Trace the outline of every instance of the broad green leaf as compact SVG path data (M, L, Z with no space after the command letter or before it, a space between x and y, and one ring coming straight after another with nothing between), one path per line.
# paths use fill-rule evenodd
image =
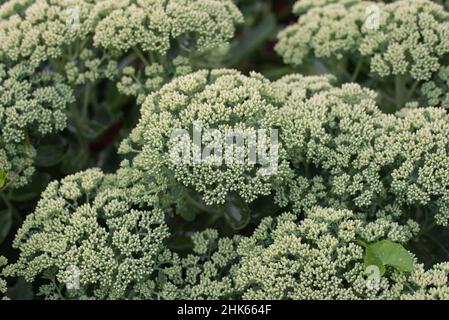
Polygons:
M15 284L14 286L8 288L7 295L11 300L32 300L34 296L33 291L32 285L24 280L23 278L19 278Z
M385 266L390 266L402 272L412 272L414 268L413 257L401 244L386 240L384 240L371 244L366 245L365 266L374 265L378 266L382 275L385 270Z
M369 247L366 250L364 263L365 265L365 269L366 269L370 266L374 265L374 266L378 267L380 274L381 277L385 272L385 266L383 262L375 255Z
M88 123L83 123L82 126L82 131L81 133L85 138L90 139L95 139L100 137L108 128L108 126L97 121L93 120Z
M61 172L66 175L75 173L82 170L88 166L89 158L89 154L83 149L69 149L60 167Z

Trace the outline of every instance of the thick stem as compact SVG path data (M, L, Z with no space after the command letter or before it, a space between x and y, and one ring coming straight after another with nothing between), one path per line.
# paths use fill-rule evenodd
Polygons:
M414 95L417 88L420 82L417 80L415 80L413 84L407 94L405 100L405 102L408 102L413 96Z
M354 72L351 77L351 82L355 82L359 75L363 65L363 59L361 58L359 58Z
M79 111L77 106L76 103L71 105L70 110L71 117L73 120L72 122L75 128L77 138L81 148L87 148L87 143L86 139L82 136L83 129L81 124L83 120L80 117Z
M150 64L150 63L143 53L136 47L133 47L133 50L134 52L143 63L147 66L151 65Z
M221 212L214 209L203 205L198 202L193 198L189 195L188 191L187 190L184 194L184 196L188 203L195 207L196 208L202 211L210 213L214 215L215 215Z
M346 59L336 60L337 68L337 74L340 74L339 78L341 79L345 79L341 82L347 82L351 80L351 75L348 73L347 68L347 61Z
M403 105L405 96L405 81L404 76L398 75L396 75L395 80L395 111L399 110Z
M87 118L88 112L89 103L90 99L91 86L88 84L87 84L85 89L83 103L83 109L81 115L82 119Z

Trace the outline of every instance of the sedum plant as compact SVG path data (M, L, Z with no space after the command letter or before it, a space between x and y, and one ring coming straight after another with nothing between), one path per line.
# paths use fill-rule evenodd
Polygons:
M429 0L405 1L397 1L386 4L380 2L356 1L329 1L313 2L306 0L299 0L294 7L295 12L301 15L297 23L290 26L279 33L279 42L276 47L277 52L282 56L285 62L298 66L309 64L315 65L317 71L324 69L336 75L340 82L359 82L375 89L380 93L379 97L385 111L391 112L399 109L411 102L418 101L420 105L449 107L448 86L448 61L449 44L447 43L449 26L449 13L440 5Z
M256 73L246 76L234 70L217 69L212 71L202 70L174 80L158 91L148 96L142 106L142 115L138 125L121 145L119 151L127 156L129 160L122 163L124 168L131 167L143 176L151 176L162 186L166 187L176 200L175 215L182 218L180 223L184 222L199 223L204 227L208 227L220 225L232 230L241 230L253 222L251 216L258 220L274 205L270 198L276 182L285 178L289 170L288 164L284 159L285 153L281 143L269 144L273 136L271 130L278 127L276 113L279 107L280 98L267 79ZM261 207L256 200L267 201L269 205L263 211L252 212L251 206ZM238 139L239 135L242 139L240 147L228 143L228 139ZM250 163L251 150L258 156ZM256 146L255 141L267 141ZM195 142L197 136L201 136L199 143ZM211 156L204 157L208 149Z
M22 254L16 263L7 267L5 274L12 276L20 276L31 282L39 278L49 279L48 283L39 288L39 294L51 299L74 298L120 299L124 297L133 298L150 298L155 296L153 292L155 284L151 275L158 270L157 256L164 250L163 241L168 235L163 212L154 205L158 198L149 196L144 200L136 195L137 185L133 185L128 188L119 188L114 183L119 177L106 175L97 169L91 169L65 178L60 182L51 182L42 195L35 212L29 216L17 234L14 245L21 248ZM72 276L76 277L73 289L66 286Z
M437 108L411 110L401 115L388 115L381 112L375 101L376 94L355 84L347 84L339 88L335 88L315 94L311 98L302 100L295 99L284 105L280 112L283 142L287 150L288 157L293 165L295 174L290 182L281 186L280 202L285 203L291 202L297 210L306 210L317 205L323 205L354 210L366 214L365 218L384 218L400 221L408 224L408 219L434 221L442 225L447 225L449 211L447 190L449 181L447 177L449 166L448 142L449 118L445 111Z
M231 158L233 150L226 149L226 137L236 132L228 130L251 130L268 129L277 125L275 116L279 103L278 98L268 80L257 74L252 74L248 77L233 70L217 70L209 71L203 70L177 79L148 97L142 106L142 116L137 127L121 145L120 151L138 154L132 159L132 165L143 170L148 174L164 179L168 170L183 185L203 195L205 203L209 205L224 203L233 192L247 202L251 202L259 196L270 194L273 177L268 170L275 169L279 172L276 176L282 175L286 162L274 163L278 168L270 168L269 159L264 163L254 165L250 164L227 161L227 155ZM193 130L195 125L197 131L206 132L202 145L196 145L192 135L179 137L180 141L170 138L174 128ZM196 150L209 143L213 147L222 149L223 159L211 157L197 164L195 157L204 149ZM175 156L182 155L183 150L187 161L173 161ZM219 130L208 137L207 132L211 129ZM272 150L259 150L269 155ZM282 150L275 150L282 158ZM220 139L215 138L213 134L220 134ZM244 144L252 143L245 138ZM244 159L248 158L249 154L244 154Z
M446 110L449 14L442 5L428 0L383 2L352 0L300 0L292 7L299 20L282 31L275 49L286 61L305 73L267 61L257 71L245 72L249 66L258 65L244 57L268 38L286 12L248 1L237 1L250 18L232 39L243 17L233 0L202 0L10 0L0 6L0 209L0 295L14 296L27 285L33 298L56 299L298 299L449 299L447 241L449 234L449 115ZM380 9L379 24L374 31L369 24L377 21L366 13L374 8ZM263 51L254 62L271 55ZM13 240L8 232L18 227ZM27 196L30 189L39 199Z
M1 147L0 151L1 157L0 165L7 179L6 186L11 185L18 187L25 185L34 173L34 159L36 155L36 150L32 143L36 137L52 134L63 129L67 123L66 109L70 104L75 102L71 88L63 82L63 76L45 71L36 73L26 65L20 64L8 69L2 64L0 69L1 101L0 111L2 126L0 142Z
M413 265L411 274L398 272L406 265L387 266L387 271L376 286L367 286L364 262L364 249L359 243L361 238L366 241L376 240L376 236L370 232L371 228L362 221L354 218L353 212L345 210L314 208L307 218L298 223L296 215L285 213L276 219L266 218L250 238L242 239L237 250L241 258L231 271L238 295L245 299L292 299L296 300L313 299L392 299L409 298L419 295L435 298L446 298L448 293L447 283L448 265L435 266L435 270L427 271L426 280L422 279L423 270L421 265ZM379 223L375 228L379 233L391 229L391 225Z
M235 27L242 19L241 14L231 1L195 0L101 1L56 1L44 0L28 1L12 0L0 7L0 48L2 92L1 114L2 136L1 148L3 168L9 187L20 187L28 182L34 169L33 160L40 142L51 134L62 130L69 124L69 132L64 132L65 142L59 148L70 150L66 158L76 158L81 168L89 165L89 141L96 139L115 122L119 120L122 106L114 106L112 101L99 105L96 90L107 82L112 82L118 93L137 97L138 102L149 92L156 89L177 74L185 74L195 67L195 61L206 51L225 46L234 33ZM23 161L16 161L18 156L24 157Z
M178 78L146 98L138 126L122 144L120 150L128 156L116 174L105 174L95 169L73 175L48 186L34 213L29 216L17 234L14 245L21 252L17 262L6 267L6 275L24 277L28 281L49 279L39 292L47 298L89 298L112 299L122 298L205 299L320 299L379 298L384 299L447 298L447 265L434 265L428 272L403 246L417 238L433 224L447 225L447 175L448 171L447 136L448 116L443 110L432 108L410 110L401 115L385 115L376 105L374 92L354 84L335 88L332 77L307 77L290 75L273 83L258 74L245 76L236 71L222 69L210 71L203 70ZM210 162L173 163L172 154L190 146L196 121L201 121L204 128L261 128L272 125L279 128L279 167L274 174L262 179L254 167ZM79 290L68 290L65 284L71 266L78 266L81 277ZM374 289L369 285L366 267L374 265L383 271ZM192 244L186 256L176 243L181 236L190 237ZM189 128L185 136L174 143L169 135L175 128ZM274 202L267 217L260 212L265 205L262 200ZM230 231L222 226L223 221L231 225L233 238L221 238ZM193 226L207 231L188 235L184 232ZM235 233L245 228L253 229L252 236ZM382 255L403 257L383 259Z
M265 218L250 237L220 238L215 230L207 230L192 237L194 244L193 253L184 258L164 247L167 231L161 211L129 210L126 191L108 188L100 191L109 178L96 171L88 171L67 178L59 184L55 183L48 187L34 215L30 216L18 234L15 242L22 250L21 259L6 269L6 275L20 275L31 281L37 278L48 279L49 283L41 286L38 292L49 299L72 298L92 299L142 298L185 299L222 299L226 298L261 299L423 299L448 298L447 278L449 269L446 264L437 265L427 272L409 256L409 265L390 260L378 285L366 286L363 241L375 241L397 227L390 223L368 223L356 218L352 211L314 208L305 220L298 221L298 215L285 213L277 218ZM79 288L65 289L71 265L79 265ZM66 219L60 213L56 219L50 218L63 206L83 198L90 199L77 207L68 205Z
M447 263L439 264L427 271L410 256L408 266L397 261L390 261L385 273L378 283L373 282L371 287L366 285L367 277L365 266L364 249L361 239L374 242L377 238L375 229L379 234L395 227L387 223L381 223L374 226L354 217L354 213L347 210L328 209L315 207L308 217L302 220L295 214L285 213L276 218L265 218L250 237L219 238L214 230L207 230L194 236L194 253L183 260L175 256L171 266L163 270L166 275L166 283L163 288L162 297L173 299L292 299L296 300L327 299L447 299L448 291L447 283L448 267ZM409 267L411 271L406 273L399 271Z

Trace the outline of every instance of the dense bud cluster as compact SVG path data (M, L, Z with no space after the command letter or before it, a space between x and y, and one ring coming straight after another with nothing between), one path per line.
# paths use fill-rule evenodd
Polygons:
M23 186L34 171L33 162L33 157L35 153L34 146L35 141L41 137L64 129L67 121L66 110L68 105L75 101L70 88L62 81L63 77L48 70L37 73L24 64L20 64L8 70L4 65L0 65L0 125L1 129L0 144L0 166L7 176L9 180L13 182L15 186Z
M28 181L33 171L34 146L40 138L65 128L67 120L79 132L90 122L88 109L90 101L85 98L84 91L90 92L103 78L116 82L120 93L135 96L140 103L146 94L159 88L174 76L188 73L193 63L192 57L210 49L226 45L233 35L236 25L242 21L242 15L232 1L202 0L139 0L115 1L65 0L61 1L43 0L28 1L11 0L0 7L0 83L1 97L0 104L1 140L0 161L9 181L8 186L21 187ZM141 64L137 69L131 65L137 59Z
M27 218L17 235L14 245L21 249L21 256L15 264L6 268L5 274L24 277L28 281L34 281L37 277L47 276L51 283L40 288L40 294L56 299L66 297L116 299L126 296L138 298L151 298L154 285L151 277L158 267L156 258L163 248L163 241L168 235L163 212L139 198L135 197L137 185L121 188L116 187L114 181L120 177L105 175L96 168L67 177L60 182L51 182L43 195L34 213ZM79 288L68 288L67 283L73 280L79 282Z
M283 57L285 62L296 65L304 65L314 59L324 61L330 70L343 82L364 79L363 75L370 76L376 80L375 88L382 92L383 103L393 104L395 109L399 109L408 102L418 99L424 104L449 106L447 60L449 49L449 13L441 6L429 0L405 1L397 1L387 4L356 0L342 1L316 1L300 0L295 5L296 13L302 14L297 23L288 27L279 34L279 42L275 48ZM391 86L396 90L390 92Z
M163 56L171 49L181 50L194 49L200 51L225 44L233 35L235 24L242 21L241 14L231 1L203 0L137 0L116 1L106 0L97 1L85 0L67 0L59 1L45 0L27 1L13 0L2 6L0 12L2 19L0 26L0 56L11 61L31 60L32 65L37 66L41 63L57 59L66 54L75 53L87 43L92 42L94 48L103 49L113 54L124 53L133 48ZM178 43L173 49L170 41ZM67 48L74 50L66 52Z
M288 198L297 210L306 210L317 205L323 205L354 210L365 214L367 219L382 218L410 223L409 219L418 211L430 219L435 218L441 225L446 225L449 218L448 204L449 162L448 146L449 118L444 110L433 108L409 110L398 116L382 114L375 101L375 93L354 84L346 84L341 87L322 92L302 101L296 100L292 103L287 103L280 111L283 143L286 147L288 155L294 166L296 174L288 187ZM285 194L281 192L279 201L283 202Z
M163 270L166 280L161 288L161 296L165 299L216 299L241 298L234 295L235 291L232 277L228 271L239 258L237 251L236 251L240 237L231 238L219 238L217 231L208 229L200 233L194 234L192 238L194 244L193 253L184 258L179 257L177 254L173 254Z
M422 266L416 263L412 274L404 274L393 268L389 268L376 287L366 287L367 276L363 265L364 249L358 240L375 241L380 235L387 240L396 226L391 223L368 224L347 210L313 208L305 220L300 221L297 215L286 213L277 218L265 218L250 237L219 238L216 230L207 230L192 237L194 245L193 254L183 258L163 247L168 232L159 209L130 209L134 202L125 189L113 188L109 183L117 177L105 176L99 171L94 170L68 177L60 183L52 183L45 192L35 213L29 217L19 232L15 243L23 252L17 263L6 268L6 275L22 275L29 281L43 276L52 282L40 288L40 293L47 298L77 297L82 298L113 298L215 299L222 298L265 299L353 299L448 298L447 278L449 271L447 264L441 264L426 272ZM78 267L80 289L66 289L73 267Z
M284 156L282 147L278 146L276 151L281 160L273 159L276 172L270 173L269 164L248 163L249 143L246 138L240 152L244 153L244 160L238 163L231 154L230 161L226 163L226 137L229 130L237 133L249 130L256 135L257 130L265 129L269 135L269 130L278 126L274 119L279 105L279 98L268 80L255 73L247 77L234 70L219 70L207 71L203 70L176 79L148 97L142 106L142 117L137 127L120 147L123 153L138 153L132 160L134 167L156 177L169 174L185 186L203 194L206 204L222 204L234 193L248 202L255 200L258 196L271 194L273 180L281 179L288 166L282 158ZM222 150L223 157L219 158L212 156L206 159L199 159L196 163L194 158L197 154L201 155L202 147L212 143ZM196 129L204 137L201 146L195 144L193 134L176 139L172 138L177 129L189 132ZM266 148L261 152L268 155L275 146L269 146L269 136L265 145L258 144L257 148ZM216 129L221 139L206 136L209 129ZM173 153L183 156L183 149L185 158L177 162L173 161ZM161 176L160 181L165 180Z
M164 269L166 281L161 294L164 298L181 299L280 299L447 299L449 293L448 282L449 267L447 263L436 265L426 272L421 264L415 263L411 273L402 273L394 268L389 268L382 278L371 286L366 285L368 278L364 264L364 248L360 244L361 238L367 241L377 239L371 232L372 228L362 220L357 219L351 211L345 210L326 209L315 207L305 219L301 221L296 214L286 213L276 218L265 218L250 237L218 238L217 233L212 230L207 230L194 236L194 254L180 260L175 254L171 266ZM385 231L392 226L386 224L376 229Z
M422 266L418 265L412 274L402 274L393 268L389 269L376 286L370 287L366 285L367 277L363 263L363 247L358 244L356 240L371 238L364 228L365 222L354 218L353 212L345 210L314 208L305 220L299 222L296 215L286 213L276 219L266 218L250 238L241 239L237 251L241 260L231 269L236 291L245 299L378 299L398 299L408 294L409 298L417 294L434 298L447 298L448 292L447 282L448 266L437 266L435 271L429 271L423 275Z

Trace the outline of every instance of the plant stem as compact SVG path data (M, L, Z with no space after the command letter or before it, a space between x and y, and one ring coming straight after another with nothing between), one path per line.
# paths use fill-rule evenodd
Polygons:
M184 192L185 199L189 202L188 203L192 205L198 209L215 215L216 214L220 212L212 208L210 208L199 203L193 198L192 198L188 192L187 190L186 192Z
M359 58L354 72L352 76L351 77L351 82L355 82L360 73L361 69L363 65L363 59L361 58Z
M419 81L417 80L415 80L413 84L407 94L406 97L405 102L409 101L414 94L419 84Z
M81 116L83 119L87 117L88 113L88 106L89 106L91 86L88 83L85 89L84 97L83 102L83 108Z
M395 80L395 104L396 104L395 108L394 112L395 111L399 110L402 106L404 99L405 84L404 77L400 75L396 75Z
M301 161L304 168L304 172L307 178L311 178L310 169L308 164L306 160L305 159L304 157L302 161Z
M133 47L133 50L134 52L139 58L146 66L149 66L150 64L148 60L144 55L137 47Z
M433 221L433 222L426 226L421 230L420 235L425 235L429 233L437 224L436 221Z
M83 130L82 126L81 125L81 121L78 108L76 104L72 104L70 108L70 112L73 120L72 122L75 128L78 141L81 147L84 148L87 144L86 140L85 139L82 134Z
M334 65L336 65L336 72L333 74L337 74L341 75L338 77L341 79L346 79L342 82L346 82L351 80L351 76L348 72L346 67L347 65L347 61L343 59L339 60L335 60Z

